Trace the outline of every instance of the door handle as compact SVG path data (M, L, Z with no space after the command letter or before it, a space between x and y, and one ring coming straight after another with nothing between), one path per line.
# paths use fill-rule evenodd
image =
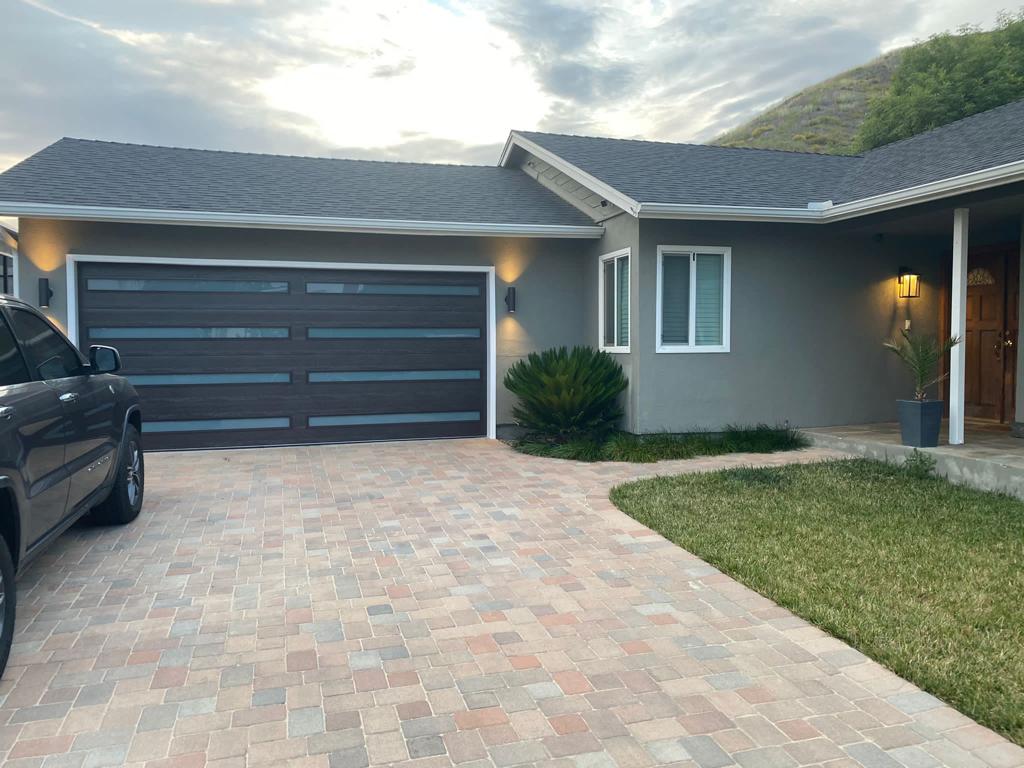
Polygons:
M0 406L0 419L9 420L13 418L15 414L15 408L8 406Z
M73 392L69 392L63 394L59 396L59 400L63 403L72 403L76 402L79 398L78 394Z

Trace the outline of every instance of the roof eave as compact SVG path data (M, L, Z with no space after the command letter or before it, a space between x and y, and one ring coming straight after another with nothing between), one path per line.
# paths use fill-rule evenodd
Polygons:
M129 223L299 230L377 234L399 234L451 236L496 236L542 238L601 238L604 228L596 225L568 225L376 219L191 211L52 204L0 201L0 215L34 218Z
M961 194L965 194L1017 182L1024 181L1024 160L1020 160L895 191L837 204L823 212L825 220L836 221L932 201Z
M635 216L640 206L639 202L571 163L555 153L513 131L508 137L498 165L506 166L515 147L520 148L549 164L580 184L600 195L611 203Z
M782 208L747 206L688 205L679 204L645 202L639 204L636 214L638 218L661 219L754 221L760 222L773 221L800 221L807 222L820 221L824 211L804 208Z
M665 219L756 221L792 221L806 223L825 223L853 218L969 193L1024 180L1024 160L1022 160L903 189L837 204L822 203L819 207L797 208L775 208L771 207L694 205L648 202L640 203L636 215L640 218Z

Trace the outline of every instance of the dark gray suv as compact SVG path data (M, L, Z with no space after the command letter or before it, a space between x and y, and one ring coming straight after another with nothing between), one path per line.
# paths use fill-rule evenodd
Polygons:
M100 524L126 524L135 519L141 510L144 486L144 466L140 434L142 426L138 395L127 379L114 375L121 367L115 348L91 346L87 360L45 316L20 300L0 295L0 613L0 675L5 668L13 639L16 599L15 576L44 548L83 515Z

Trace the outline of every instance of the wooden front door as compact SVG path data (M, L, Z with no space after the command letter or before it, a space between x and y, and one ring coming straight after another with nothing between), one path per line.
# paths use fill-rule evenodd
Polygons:
M966 332L964 341L966 349L966 416L1005 422L1013 413L1013 407L1018 294L1018 259L1014 250L1008 247L978 249L969 255Z

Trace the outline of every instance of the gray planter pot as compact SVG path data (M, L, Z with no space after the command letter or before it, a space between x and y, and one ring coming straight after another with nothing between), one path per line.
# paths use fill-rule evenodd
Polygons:
M934 447L938 445L939 434L943 412L943 400L897 400L898 414L901 431L902 443L907 446L918 447Z

